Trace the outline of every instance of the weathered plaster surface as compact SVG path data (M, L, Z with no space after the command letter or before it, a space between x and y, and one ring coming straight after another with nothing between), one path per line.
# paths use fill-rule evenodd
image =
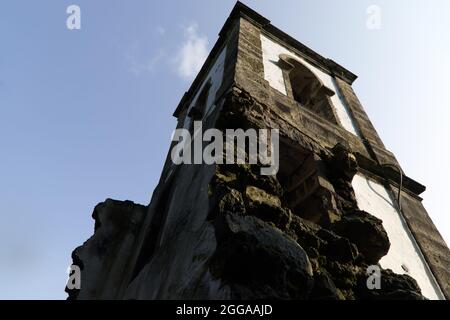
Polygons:
M368 212L383 221L383 225L389 237L391 244L388 254L381 259L380 263L383 268L390 269L399 274L407 274L413 277L418 283L422 290L422 294L429 299L444 299L444 298L415 241L404 220L397 210L391 197L384 186L358 173L354 178L352 184L355 191L356 198L360 209ZM408 273L403 269L402 265L408 269Z
M203 82L193 99L189 107L189 109L193 107L197 101L198 97L203 90L204 86L209 82L211 83L211 87L209 88L207 101L205 111L206 114L210 113L214 108L214 104L216 100L216 95L218 91L221 87L223 81L225 61L226 56L227 52L227 48L225 46L215 60ZM189 127L191 119L186 116L183 128Z

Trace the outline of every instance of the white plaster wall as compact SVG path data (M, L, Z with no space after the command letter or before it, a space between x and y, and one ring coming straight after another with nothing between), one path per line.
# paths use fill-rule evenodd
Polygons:
M197 91L188 110L189 110L194 106L196 102L198 97L203 90L204 87L209 80L211 80L211 86L208 92L208 96L205 111L205 115L209 114L215 107L214 103L215 101L216 95L223 82L224 71L224 67L226 54L226 47L224 47L215 60L201 85ZM189 128L191 119L189 117L185 117L183 128Z
M380 260L380 264L383 268L392 270L398 274L407 274L413 277L418 283L424 296L430 299L445 299L421 252L406 223L394 204L395 203L384 186L360 174L356 174L352 183L355 193L358 205L360 209L369 213L383 221L383 225L387 233L391 243L390 249L387 255ZM404 265L410 270L407 273L401 266Z
M337 85L332 77L318 68L309 63L299 56L264 35L261 35L264 71L264 78L269 82L270 86L285 95L287 94L284 80L282 70L277 64L280 54L286 54L298 60L307 67L321 80L324 85L336 93L335 95L331 97L331 100L335 109L341 125L348 131L358 136L359 135L347 105L339 93Z

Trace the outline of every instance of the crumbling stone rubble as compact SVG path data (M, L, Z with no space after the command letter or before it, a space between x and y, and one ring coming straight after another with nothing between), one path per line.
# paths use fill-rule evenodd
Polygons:
M218 237L218 249L211 265L214 276L221 278L231 285L234 298L267 299L275 298L286 299L331 299L335 300L354 299L424 299L414 279L408 276L395 274L389 270L382 270L382 290L378 292L368 289L366 284L368 276L366 272L369 265L375 264L388 252L390 243L381 221L367 213L356 209L346 211L339 221L325 227L297 216L290 209L283 206L280 185L276 179L267 180L265 189L261 184L261 188L241 183L252 179L232 179L237 175L252 175L252 170L245 166L239 166L239 170L227 171L227 167L219 167L213 183L214 190L226 190L219 199L214 223ZM352 175L341 174L350 180Z
M358 209L351 182L357 170L357 163L354 156L344 145L338 144L330 148L309 141L292 131L284 130L293 136L285 136L279 175L275 176L262 176L258 165L231 165L185 166L163 172L162 181L156 189L150 206L146 207L129 202L108 200L95 208L93 215L96 223L94 236L72 253L73 260L82 270L82 290L68 290L70 299L309 299L313 300L382 299L424 299L415 280L406 275L398 275L389 270L381 270L381 290L371 290L367 285L368 267L376 264L389 251L390 243L381 221L368 213ZM226 110L221 112L217 122L229 125L259 128L260 122L270 122L270 112L261 113L256 110L261 107L243 91L235 90L225 100ZM301 160L301 168L289 158L290 154ZM298 151L298 144L304 149Z

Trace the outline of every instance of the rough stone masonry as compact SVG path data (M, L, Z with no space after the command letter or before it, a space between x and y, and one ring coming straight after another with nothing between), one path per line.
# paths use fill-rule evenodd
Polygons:
M94 208L95 234L72 253L73 263L81 267L81 290L67 290L70 299L313 299L339 300L358 299L425 299L416 280L408 274L398 274L380 267L381 288L373 290L367 286L368 269L389 253L391 242L382 221L359 207L352 181L358 172L381 184L394 196L401 187L402 215L407 225L407 230L414 238L439 293L450 299L450 252L421 204L420 194L425 188L405 175L399 186L400 174L395 170L381 165L388 163L399 165L393 154L385 148L350 86L357 77L331 60L324 58L273 26L262 16L238 2L220 33L219 38L200 72L174 113L178 120L178 128L188 128L192 120L201 118L204 128L233 129L249 129L276 128L280 130L280 170L276 176L261 176L259 165L205 165L173 164L168 156L159 182L148 206L108 199ZM306 71L284 56L273 62L279 67L287 88L284 94L272 86L265 71L261 41L262 34L276 41L324 72L334 80L335 90L320 82L311 82L297 93L296 81L307 81ZM345 129L337 104L336 96L344 101L357 135ZM199 99L205 91L208 99Z

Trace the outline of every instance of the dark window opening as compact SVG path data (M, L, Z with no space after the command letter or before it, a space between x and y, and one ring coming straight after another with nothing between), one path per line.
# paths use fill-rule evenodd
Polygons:
M209 96L209 92L211 87L211 80L209 79L203 87L195 102L188 115L194 120L200 120L205 116L207 108L207 104Z
M303 107L319 115L336 124L339 124L330 98L336 93L334 91L326 87L318 77L307 67L297 60L285 55L281 55L279 63L284 72L285 81L288 95L289 95Z
M321 158L315 153L300 146L294 141L285 138L280 139L279 160L279 170L277 177L283 189L283 195L282 200L283 206L287 207L291 210L293 214L309 221L320 224L329 222L333 202L330 191L323 185L323 178L325 174Z

